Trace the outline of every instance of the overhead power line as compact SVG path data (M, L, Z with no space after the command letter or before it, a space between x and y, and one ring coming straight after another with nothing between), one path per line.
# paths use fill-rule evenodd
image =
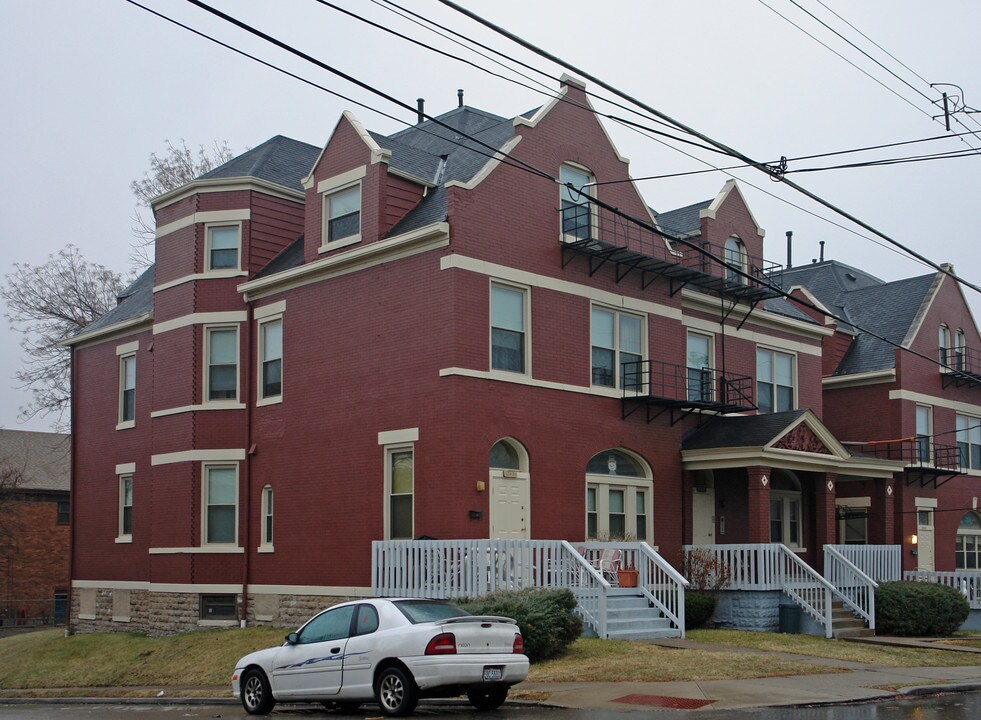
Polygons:
M771 168L732 148L686 125L588 72L564 60L505 29L462 7L452 0L438 0L443 4L466 16L540 56L565 68L613 93L619 97L638 106L684 131L722 150L762 172L772 176ZM981 293L981 287L961 278L946 267L942 266L896 240L848 212L785 177L781 181L811 199L892 244L938 271L976 292Z

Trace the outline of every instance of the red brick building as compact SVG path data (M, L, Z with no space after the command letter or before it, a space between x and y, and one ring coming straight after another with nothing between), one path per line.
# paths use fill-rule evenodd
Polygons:
M0 624L7 626L62 624L66 621L69 585L70 455L70 437L63 434L0 429Z
M629 539L646 541L680 567L683 544L783 542L807 562L819 565L822 547L839 539L834 507L840 478L859 479L889 515L901 462L852 452L827 428L821 359L838 330L804 312L769 285L776 267L763 261L763 232L732 181L708 202L657 215L647 206L578 83L567 78L552 102L510 119L464 106L389 136L370 132L346 112L323 149L278 136L153 203L157 225L156 264L127 290L118 306L73 340L76 526L79 540L72 567L73 615L80 630L129 626L158 632L218 623L293 622L333 599L368 594L371 583L371 541L404 538Z

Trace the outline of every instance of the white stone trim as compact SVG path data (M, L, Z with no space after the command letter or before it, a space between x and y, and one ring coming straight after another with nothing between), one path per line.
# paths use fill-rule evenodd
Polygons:
M782 351L821 357L822 352L821 346L776 337L745 328L739 329L727 327L724 334L729 338L736 338ZM710 321L699 318L683 317L682 324L686 327L704 334L713 333L719 333L719 325L717 321Z
M441 368L439 372L440 377L459 376L498 381L544 389L572 392L589 395L619 399L622 397L622 389L597 386L575 385L535 379L529 376L502 371L487 371L456 367Z
M241 323L247 321L247 311L237 311L206 312L190 314L154 324L153 329L153 335L189 326L201 324L226 324Z
M139 340L117 346L115 351L117 356L128 355L136 352L139 348Z
M130 420L128 421L122 421L118 423L115 427L116 431L134 428L136 424L135 420Z
M116 537L114 542L117 544L132 544L132 535L125 535Z
M162 226L158 226L155 232L155 237L159 238L174 232L199 223L230 223L238 221L247 221L251 219L251 210L247 208L213 211L197 212Z
M284 314L286 309L286 300L281 300L254 309L253 316L255 320L263 320L272 316Z
M115 465L115 474L119 475L132 474L136 472L136 462L131 462L129 463L123 463Z
M233 584L190 584L156 583L145 581L93 580L85 580L73 579L72 588L83 589L132 590L171 593L206 594L236 594L241 593L242 587L241 583Z
M151 207L155 211L196 194L247 191L256 191L274 197L301 204L305 201L305 194L278 184L256 178L239 177L202 180L195 180L176 189L165 193L151 200Z
M854 508L871 508L871 496L857 496L855 497L835 497L835 504L838 506Z
M378 432L378 444L382 445L408 443L419 441L419 427L410 428Z
M938 500L935 498L930 498L914 497L914 506L918 508L927 508L936 509L938 506Z
M889 392L889 400L906 400L937 407L941 407L976 416L981 417L981 405L951 400L946 398L919 393L907 390L893 390Z
M837 388L890 383L895 382L896 378L896 372L895 368L886 370L852 374L848 375L826 377L822 379L822 383L825 388L833 389Z
M190 412L225 410L236 410L245 409L245 404L237 401L212 401L207 404L183 406L154 411L149 414L151 418L163 417Z
M248 276L248 272L244 270L223 269L221 270L214 270L202 273L196 273L188 275L154 286L152 292L155 293L162 291L187 283L202 280L224 279L238 277L244 277Z
M73 336L58 343L65 347L82 347L108 340L115 336L130 335L143 330L139 326L153 319L152 313L146 313L137 317L125 320L115 324Z
M496 152L468 182L456 181L451 181L444 184L446 188L458 187L467 190L472 190L491 174L504 159L506 155L510 154L522 139L522 136L518 135L505 143L500 150Z
M530 287L537 287L589 299L613 308L663 317L681 321L682 311L674 307L637 299L598 289L585 285L525 271L502 265L485 261L455 253L440 257L440 270L460 269L488 276L493 279L508 281Z
M149 548L148 553L152 555L183 554L244 554L244 547L229 544L228 546L220 545L205 545L193 547L165 547Z
M151 456L151 465L154 466L187 462L235 462L245 460L246 452L245 448L233 448L231 449L199 449L157 454Z
M366 176L367 166L361 166L340 174L321 180L317 183L317 192L320 194L328 194L346 185L353 184Z
M266 553L274 553L274 545L259 545L256 550L256 552L261 554Z
M713 200L709 207L701 210L698 217L702 218L715 219L718 210L728 197L730 193L734 190L739 196L756 229L758 236L762 238L765 236L765 231L756 220L735 179L730 179L725 184L723 188Z
M815 323L806 322L764 310L758 307L749 314L749 305L739 305L736 310L742 309L747 312L741 314L735 313L729 317L734 321L740 321L745 318L748 323L786 332L801 333L814 337L816 341L834 334L834 330ZM682 294L683 309L687 311L696 310L713 314L717 316L719 312L719 300L703 293L684 288ZM712 323L718 328L718 319ZM730 327L725 330L730 335Z

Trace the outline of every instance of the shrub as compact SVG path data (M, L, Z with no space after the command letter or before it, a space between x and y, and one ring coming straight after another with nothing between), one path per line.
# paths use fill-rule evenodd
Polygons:
M957 630L970 614L968 602L957 589L932 582L898 581L880 584L875 593L876 609L876 632L885 635L912 636L948 636Z
M715 591L722 590L730 584L731 576L730 568L726 564L719 562L715 555L709 550L704 548L697 548L686 551L684 558L684 573L691 589L697 591L713 590Z
M521 630L524 641L524 651L532 663L557 656L582 634L582 622L573 612L578 604L572 592L566 589L553 590L531 589L521 591L497 593L480 598L456 603L461 607L474 614L483 615L496 615L514 618Z
M713 594L701 591L687 591L685 594L685 626L686 630L694 629L703 626L711 617L714 611L717 601L717 597Z

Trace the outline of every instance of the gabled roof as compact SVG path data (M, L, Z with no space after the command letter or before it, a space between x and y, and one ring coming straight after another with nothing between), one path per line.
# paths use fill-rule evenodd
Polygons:
M138 318L152 313L153 307L154 266L151 265L135 280L117 296L118 304L81 330L77 335L82 335L120 323Z
M719 418L703 425L686 434L682 442L682 450L694 450L737 447L764 447L785 432L787 428L807 412L806 408L793 411L746 416L738 416Z
M320 151L319 147L278 135L274 137L200 176L197 180L205 180L250 177L274 183L295 191L303 192L301 180L308 175Z
M70 491L70 438L68 434L0 429L0 465L5 467L22 476L16 489L39 491L43 490Z
M707 209L714 201L710 199L680 208L654 214L657 225L668 233L684 236L700 234L701 229L700 218L700 211Z
M895 344L903 345L935 281L936 275L932 274L890 282L886 282L866 272L836 261L826 261L784 270L781 274L783 287L803 286L826 307L847 322L843 329L856 332L856 336L833 375L844 375L890 369L895 366ZM863 329L885 338L881 340L858 329Z

